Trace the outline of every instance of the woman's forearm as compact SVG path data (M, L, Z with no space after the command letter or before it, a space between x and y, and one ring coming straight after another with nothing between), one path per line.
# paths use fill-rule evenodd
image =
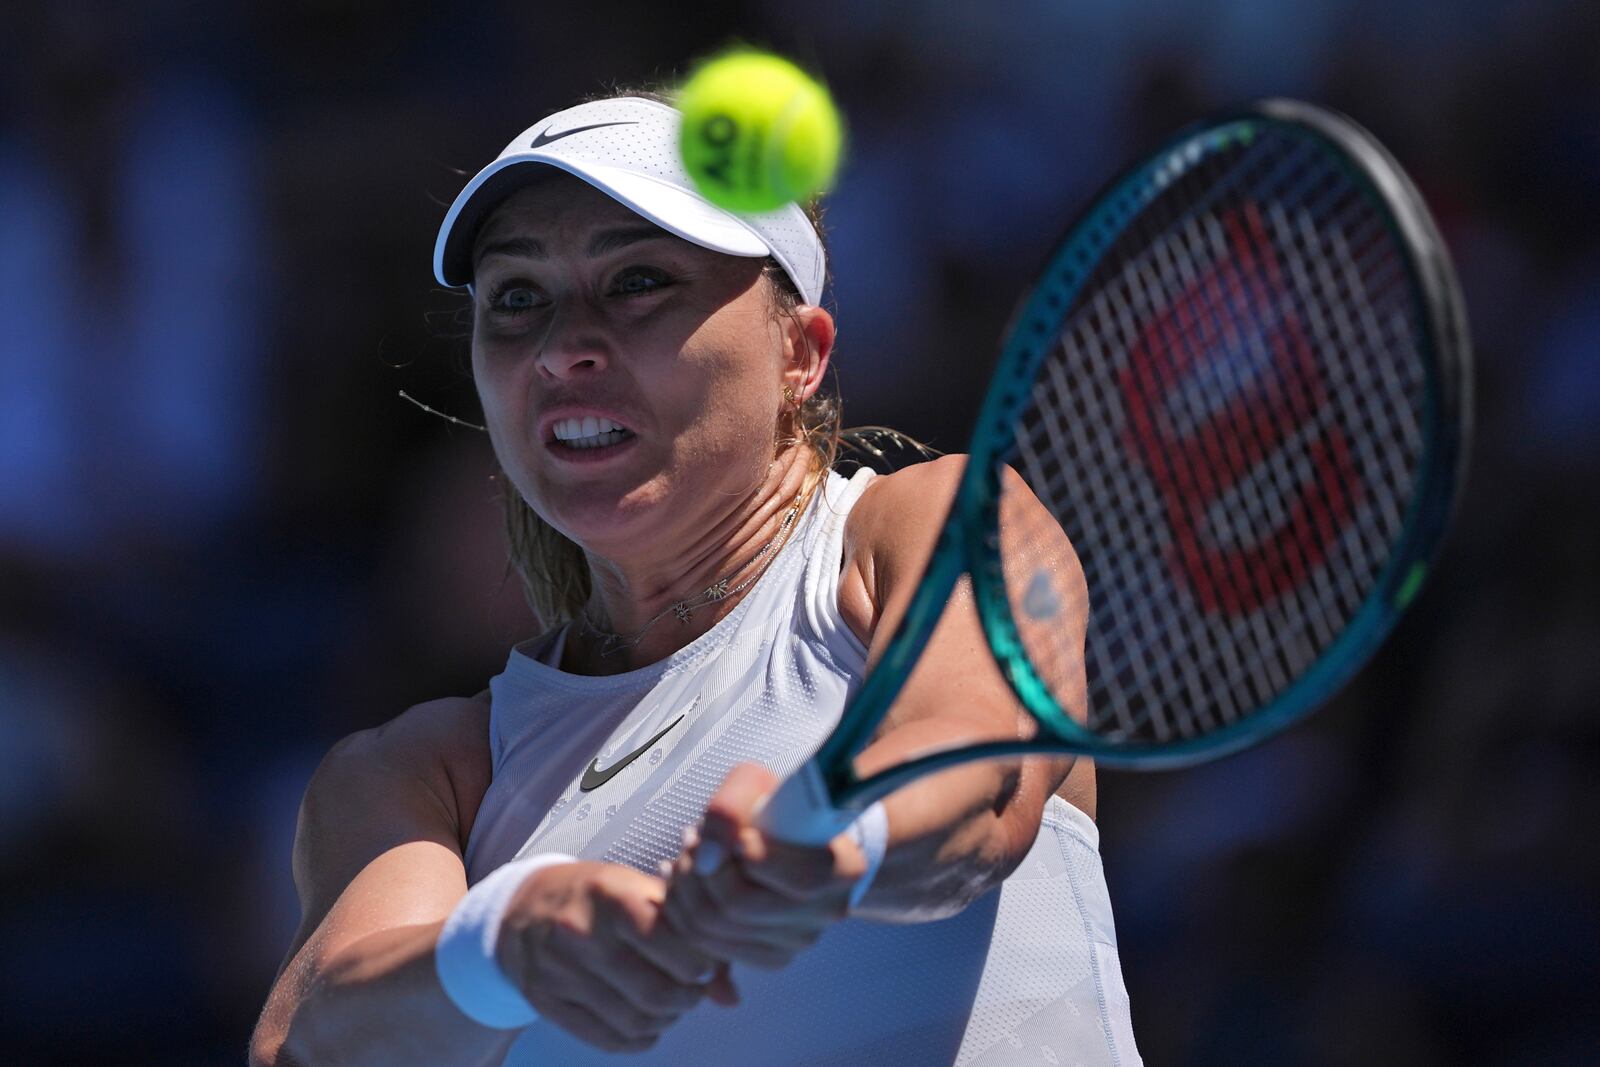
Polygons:
M314 952L302 952L283 974L251 1046L251 1064L283 1067L339 1067L461 1064L473 1067L500 1063L516 1032L491 1030L470 1021L447 998L438 981L433 954L441 923L389 929L360 939L317 966Z
M905 786L884 800L888 821L888 850L869 891L856 907L855 914L882 921L919 922L951 916L1008 876L1032 845L1045 802L1054 785L1042 763L1007 760L964 764ZM857 767L866 775L937 747L996 739L981 727L928 718L888 732L860 755Z

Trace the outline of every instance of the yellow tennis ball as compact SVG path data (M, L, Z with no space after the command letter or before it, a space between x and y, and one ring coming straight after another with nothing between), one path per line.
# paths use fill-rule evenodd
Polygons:
M825 190L836 172L842 150L843 124L828 92L796 65L774 54L740 50L705 62L682 87L676 102L683 116L680 144L683 161L698 190L710 201L733 212L751 213L773 210L788 202L807 199Z

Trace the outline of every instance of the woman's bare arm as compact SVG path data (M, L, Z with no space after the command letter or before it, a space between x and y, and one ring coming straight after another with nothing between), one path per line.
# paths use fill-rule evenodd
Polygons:
M1045 802L1057 791L1093 811L1092 764L1067 758L1029 757L967 764L915 782L887 797L888 848L880 869L854 913L887 921L923 921L952 915L1006 877L1028 852L1037 835ZM754 821L761 802L779 783L765 767L744 764L733 771L708 806L702 834L739 859L705 872L695 870L693 845L676 865L667 905L668 920L700 948L721 958L770 967L781 966L842 915L866 858L846 834L824 848L793 846L762 834ZM968 586L961 583L914 670L873 740L855 761L863 775L940 747L1022 737L1032 727L992 658ZM869 663L880 657L919 583L963 469L962 457L951 457L878 479L851 511L839 603L846 620L869 647ZM1088 601L1080 566L1063 533L1055 554L1056 586L1068 600L1061 614L1062 682L1077 693L1067 703L1081 709L1085 695L1082 653ZM1024 510L1041 506L1028 495L1015 501ZM1009 487L1027 493L1019 479Z
M1031 757L966 764L904 787L885 800L891 834L885 861L857 912L878 918L925 919L951 914L1007 876L1033 845L1048 796L1058 791L1093 815L1093 765L1088 759ZM961 581L915 669L868 747L856 759L858 771L866 775L932 749L987 740L1015 739L1033 727L1002 676L987 645L968 581ZM847 620L869 644L870 661L875 663L897 628L926 566L964 468L965 457L946 457L875 481L851 515L855 568L847 567L839 599ZM1056 563L1055 588L1071 594L1060 615L1061 648L1076 653L1063 661L1077 665L1068 684L1078 698L1068 703L1082 710L1087 699L1082 657L1088 606L1082 569L1063 532ZM1008 490L1042 510L1021 480L1010 474Z
M302 804L294 849L294 877L302 905L303 919L249 1044L252 1065L389 1064L481 1064L498 1062L514 1035L484 1028L464 1017L445 996L434 972L433 949L441 925L467 889L462 843L488 780L487 705L477 700L448 700L417 706L387 725L353 735L336 745L316 771Z
M490 778L486 701L474 700L423 704L382 728L354 735L337 745L315 774L302 806L293 866L305 916L253 1036L249 1057L255 1065L475 1065L500 1063L518 1031L486 1028L468 1019L445 994L436 975L435 948L443 923L468 890L463 848ZM680 1016L706 996L728 1003L736 996L723 968L656 923L666 886L657 878L613 863L571 862L545 868L525 880L511 898L498 938L495 961L542 1017L535 1025L553 1025L598 1048L621 1051L649 1048Z

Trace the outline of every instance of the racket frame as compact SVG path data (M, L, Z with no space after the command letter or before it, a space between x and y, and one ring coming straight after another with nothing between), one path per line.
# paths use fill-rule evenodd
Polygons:
M1182 129L1142 163L1110 182L1071 226L1012 320L992 384L982 403L967 465L925 573L900 624L834 731L807 766L778 792L765 821L780 833L803 822L799 809L833 808L804 838L823 841L826 828L844 825L864 807L924 774L974 760L1057 753L1089 756L1101 764L1147 769L1185 766L1239 750L1279 731L1332 696L1376 650L1414 597L1451 517L1465 470L1471 406L1470 342L1463 303L1447 251L1419 194L1393 157L1367 132L1343 115L1297 101L1271 98ZM1254 138L1263 122L1292 127L1334 145L1349 172L1382 208L1381 214L1410 255L1402 257L1421 305L1416 310L1425 352L1424 448L1400 537L1360 610L1310 668L1255 714L1206 734L1180 741L1139 745L1102 738L1080 725L1056 699L1028 660L1013 617L1001 567L998 530L1002 464L1040 364L1059 341L1063 321L1100 260L1129 222L1177 176L1207 154ZM964 573L971 576L976 604L992 652L1013 692L1040 726L1034 738L935 750L861 780L854 774L851 757L869 742L932 636L952 591Z

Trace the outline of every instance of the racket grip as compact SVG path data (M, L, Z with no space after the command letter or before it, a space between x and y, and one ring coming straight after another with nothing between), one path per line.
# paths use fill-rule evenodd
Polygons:
M792 843L818 846L825 845L850 826L860 812L835 807L820 769L814 761L808 761L767 798L757 813L757 822L761 829L772 836Z

